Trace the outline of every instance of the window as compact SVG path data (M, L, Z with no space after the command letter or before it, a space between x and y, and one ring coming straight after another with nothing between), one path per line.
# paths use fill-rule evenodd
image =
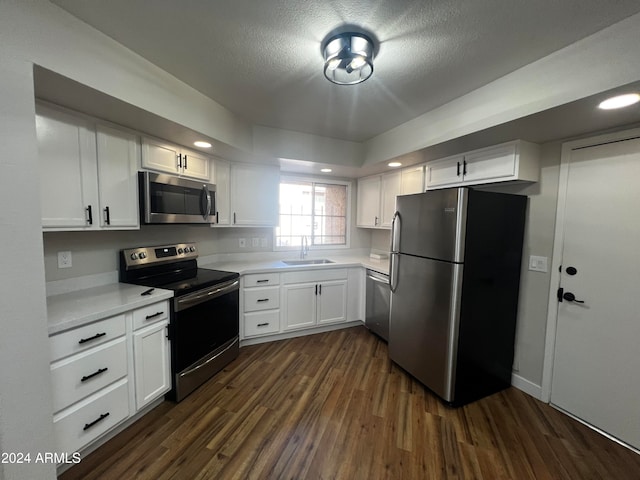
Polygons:
M300 247L302 243L302 238L307 237L308 244L316 246L322 245L347 246L347 238L348 184L338 182L334 183L320 182L302 179L290 179L282 178L280 184L279 209L279 225L276 229L275 236L275 247Z

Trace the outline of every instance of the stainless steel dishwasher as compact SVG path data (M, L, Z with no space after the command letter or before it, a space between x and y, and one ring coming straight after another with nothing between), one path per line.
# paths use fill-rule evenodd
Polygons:
M389 327L390 299L390 292L389 279L388 275L383 274L370 270L366 270L366 303L365 324L368 329L386 341L388 341Z

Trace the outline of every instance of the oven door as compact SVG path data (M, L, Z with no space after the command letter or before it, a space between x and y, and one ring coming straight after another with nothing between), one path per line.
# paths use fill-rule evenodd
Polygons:
M238 356L239 350L239 278L174 299L174 316L171 329L172 347L172 371L174 378L174 388L172 394L177 402L181 400Z
M158 223L215 223L215 185L196 181L188 180L170 175L147 172L139 172L141 200L140 204L142 209L141 216L142 221L147 224Z

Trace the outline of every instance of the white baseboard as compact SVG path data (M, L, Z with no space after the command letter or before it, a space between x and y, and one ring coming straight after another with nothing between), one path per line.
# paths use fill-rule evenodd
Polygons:
M359 320L342 323L323 326L309 329L299 330L272 335L267 335L260 337L253 337L242 339L240 342L240 347L264 343L293 338L342 329L364 325L363 321Z
M511 383L513 387L517 388L522 391L539 400L542 400L542 390L541 386L534 383L512 372L512 378Z

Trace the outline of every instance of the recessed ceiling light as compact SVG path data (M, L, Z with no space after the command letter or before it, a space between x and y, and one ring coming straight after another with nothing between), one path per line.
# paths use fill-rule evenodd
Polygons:
M332 172L332 169L328 168L323 168L322 167L321 172L325 173L329 173Z
M600 103L598 107L605 110L621 108L634 104L640 101L640 94L633 93L631 94L626 94L613 97L607 99Z
M201 141L197 141L193 143L195 146L203 148L211 148L212 146L209 142Z
M392 167L399 167L403 164L399 162L391 162L387 164L389 165L387 166Z

